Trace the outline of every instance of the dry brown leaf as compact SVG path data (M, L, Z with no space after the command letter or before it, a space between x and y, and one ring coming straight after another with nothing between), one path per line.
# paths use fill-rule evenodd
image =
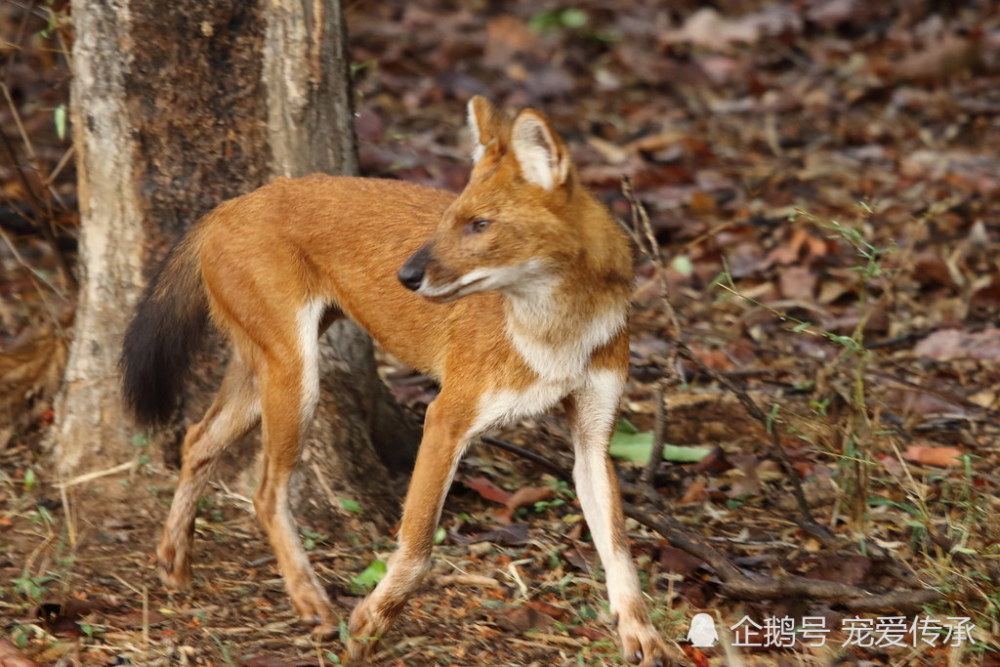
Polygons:
M862 584L872 568L872 561L870 557L859 555L822 553L814 556L805 557L800 567L807 571L802 572L807 578L832 581L855 586Z
M895 81L929 81L946 78L968 71L977 65L980 60L977 40L955 35L946 35L940 40L910 55L892 66L889 72L889 78Z
M792 232L792 236L787 244L777 247L770 252L768 256L769 264L787 265L809 260L812 257L818 257L826 255L829 251L827 240L812 235L805 228L798 227Z
M14 645L9 641L5 639L0 639L0 667L40 667L39 664L29 658Z
M701 560L682 550L672 546L666 545L660 548L659 562L664 571L688 577L703 566Z
M531 600L526 603L526 605L558 621L563 619L568 612L565 608L561 607L538 600Z
M686 658L690 661L693 667L709 667L710 662L705 653L698 648L689 643L682 643L681 646Z
M511 523L514 515L519 508L550 499L554 496L554 489L551 487L523 487L511 495L506 502L506 507L502 510L496 513L497 519L502 523L506 525Z
M1000 328L990 327L978 332L970 332L958 329L945 329L934 332L915 346L914 353L918 355L941 361L949 361L962 358L983 361L994 360L1000 358Z
M505 504L510 500L512 494L499 487L490 480L481 476L472 478L461 481L465 486L475 491L483 498L490 501Z
M553 618L527 605L509 608L496 618L496 623L506 629L521 633L533 630L545 629L552 626Z
M692 193L691 197L688 203L688 210L693 215L706 216L716 214L718 208L714 197L703 191L699 190Z
M953 465L957 465L962 462L959 458L962 454L961 450L954 447L940 446L942 447L916 445L912 445L905 450L902 455L905 460L922 465L926 465L940 467L945 467Z
M811 301L816 291L817 277L810 269L804 266L789 266L779 272L779 284L782 295L787 299L802 301Z
M704 502L708 496L706 489L706 484L702 479L697 479L690 484L682 497L677 500L677 504L683 505Z
M521 18L507 14L503 14L490 19L486 26L486 44L484 62L489 65L499 67L507 65L512 59L514 55L531 49L537 41L537 36Z

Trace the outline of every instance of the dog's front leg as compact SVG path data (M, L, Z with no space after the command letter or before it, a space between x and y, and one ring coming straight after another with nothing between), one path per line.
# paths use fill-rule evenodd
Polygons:
M387 572L381 582L355 609L351 616L348 649L352 660L365 660L372 656L377 642L401 611L412 592L418 587L430 566L433 538L443 503L468 440L469 410L463 409L464 403L451 400L444 390L428 409L421 443L405 502L397 550L389 560Z
M564 401L573 434L575 461L573 473L577 494L605 571L611 612L616 621L625 659L648 667L671 664L670 652L649 620L630 550L623 517L619 487L613 466L608 454L609 443L624 382L624 372L612 369L592 369L585 384Z

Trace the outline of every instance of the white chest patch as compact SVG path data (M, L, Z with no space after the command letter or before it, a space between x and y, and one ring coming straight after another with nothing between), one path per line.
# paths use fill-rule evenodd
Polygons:
M538 376L535 382L522 390L501 389L486 393L480 399L476 419L469 432L469 438L487 430L504 426L523 418L545 412L567 395L586 385L593 374L589 369L589 360L594 350L611 340L625 325L626 313L624 308L607 310L590 321L582 333L555 346L542 342L521 325L515 326L508 322L508 334L515 348L527 364Z
M540 381L521 391L505 389L486 393L480 398L476 420L467 435L471 438L485 431L505 426L526 417L545 412L575 388L568 383L548 382Z
M531 335L530 330L508 324L508 334L518 352L530 368L537 373L541 381L560 383L578 381L583 375L593 351L607 342L624 327L626 319L626 308L611 308L593 318L578 337L562 341L557 345L551 345L541 341Z

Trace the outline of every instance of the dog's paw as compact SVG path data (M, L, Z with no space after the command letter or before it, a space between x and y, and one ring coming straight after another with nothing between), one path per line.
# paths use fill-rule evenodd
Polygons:
M681 657L679 653L672 651L661 638L657 630L649 622L641 623L637 622L632 624L620 623L618 628L621 639L624 658L632 664L637 664L641 667L666 667L677 664Z

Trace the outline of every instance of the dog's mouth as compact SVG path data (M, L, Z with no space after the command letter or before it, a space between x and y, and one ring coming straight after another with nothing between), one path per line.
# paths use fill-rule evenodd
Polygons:
M469 288L485 280L485 276L458 286L452 290L444 293L431 295L424 295L424 298L434 303L445 303L459 299L466 294Z

